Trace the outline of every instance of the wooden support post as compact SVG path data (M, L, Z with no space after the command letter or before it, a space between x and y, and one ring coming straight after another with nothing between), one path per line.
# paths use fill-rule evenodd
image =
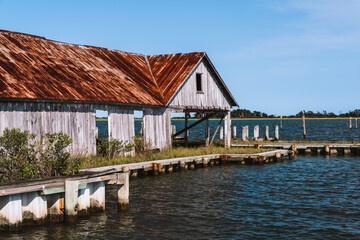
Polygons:
M217 133L218 132L224 117L224 114L221 118L217 127L211 140L210 145L211 146L214 140Z
M275 125L275 140L277 140L278 142L279 138L279 126L277 125Z
M204 157L202 161L203 167L207 167L209 162L209 160L206 156L205 159Z
M190 114L188 113L190 112L185 112L185 144L187 148L188 144L188 118Z
M45 220L47 216L47 204L46 197L41 195L40 196L40 192L31 192L27 193L23 193L22 196L22 206L23 224L25 224L29 223L29 224L45 222Z
M269 140L269 127L267 124L265 127L265 140Z
M118 174L118 179L123 180L123 184L124 183L121 187L120 186L117 192L118 200L118 210L121 211L127 210L129 206L129 173L121 173L123 174Z
M329 145L325 145L324 148L324 152L326 155L330 154L330 150Z
M22 205L21 194L15 194L17 195L13 195L0 197L0 229L14 229L18 228L21 223L23 219L22 214Z
M257 126L254 126L254 139L255 141L258 140L259 136L259 125L255 125Z
M79 182L77 181L67 181L66 179L65 184L65 212L66 218L71 220L72 218L76 217L77 213L78 201L78 188Z
M226 148L230 148L231 146L231 114L229 110L225 116L224 125L224 132L225 142L225 146Z
M101 182L89 183L90 193L90 204L91 210L100 211L98 210L102 211L105 210L105 182L103 181Z
M98 139L98 127L96 127L95 130L95 138Z
M282 116L280 116L280 129L282 129Z
M223 130L223 126L221 126L220 129L220 140L223 140L224 138L224 134L223 136L224 131Z
M209 119L206 119L205 134L205 143L206 147L210 147L210 134L209 123Z
M172 125L172 135L175 135L176 133L176 125Z
M351 130L352 126L352 117L350 117L349 120L349 127Z
M238 127L234 126L233 127L233 133L232 131L233 135L233 139L236 139L237 138L237 134L236 130L238 130L236 128Z
M247 141L248 139L249 133L248 126L244 126L243 128L242 126L242 141Z
M306 132L305 117L305 112L303 109L302 114L302 121L303 135L304 139L306 139Z
M186 165L184 160L180 160L179 163L180 170L181 169L185 169L185 165Z

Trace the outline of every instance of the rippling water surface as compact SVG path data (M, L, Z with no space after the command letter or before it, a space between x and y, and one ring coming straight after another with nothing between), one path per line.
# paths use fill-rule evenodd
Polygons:
M260 166L226 165L140 178L132 179L130 185L130 208L128 212L121 214L117 212L115 186L107 187L106 212L81 219L75 224L56 224L27 228L16 234L2 234L2 237L9 239L162 239L206 239L213 238L232 239L236 238L251 239L358 239L360 235L360 158L346 157L304 157L295 160Z

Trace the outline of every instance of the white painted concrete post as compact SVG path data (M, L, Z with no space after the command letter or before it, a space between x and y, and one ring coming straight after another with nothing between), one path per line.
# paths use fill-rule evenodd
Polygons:
M275 125L275 140L279 140L279 126L277 125Z
M259 125L255 125L257 126L254 126L254 138L256 141L259 137Z
M90 190L90 206L92 210L105 210L105 182L104 181L100 182L88 183Z
M65 213L66 217L74 217L77 215L78 197L78 188L79 182L77 181L65 181Z
M243 128L242 126L242 141L247 141L248 139L249 132L248 131L248 126L244 126Z
M129 206L129 173L121 173L123 174L119 174L119 179L125 180L124 181L124 185L123 185L119 188L117 193L118 197L118 210L123 211L123 210L127 210Z
M225 146L226 148L230 148L231 146L231 115L230 111L228 111L225 117L224 122L224 132L225 142Z
M269 140L269 127L267 124L265 127L265 140Z
M45 196L41 196L38 192L30 192L28 193L23 193L22 196L22 210L23 222L24 224L45 221L45 220L47 216L47 201Z
M223 140L224 139L223 132L223 126L221 126L220 129L220 134L219 132L220 136L220 140Z
M233 139L236 139L237 135L236 129L237 131L236 126L233 126Z
M8 196L0 197L0 229L3 228L7 228L11 229L16 228L20 225L23 219L22 216L22 207L21 194L15 194L17 195L12 195Z
M78 214L81 215L85 215L89 214L90 206L90 187L88 186L87 185L85 189L80 189L78 195Z

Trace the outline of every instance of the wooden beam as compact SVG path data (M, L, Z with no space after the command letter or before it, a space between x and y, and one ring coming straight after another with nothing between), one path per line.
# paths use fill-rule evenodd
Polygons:
M221 118L219 123L217 127L211 140L209 146L211 146L219 129L223 120L225 115L224 114Z
M196 122L192 124L188 127L187 126L183 129L175 134L174 133L174 137L175 137L188 130L188 129L192 129L190 128L194 127L205 120L208 119L216 114L216 112L215 112L213 113L212 113L204 117ZM187 119L185 114L185 125L187 125ZM186 133L185 136L186 138Z

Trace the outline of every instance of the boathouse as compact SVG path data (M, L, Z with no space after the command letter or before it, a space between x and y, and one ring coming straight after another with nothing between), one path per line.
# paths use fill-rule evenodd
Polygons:
M172 137L170 112L184 112L186 119L186 128L178 133L184 132L187 139L187 119L191 112L203 112L205 116L202 121L219 112L224 113L225 146L230 146L231 127L230 108L238 105L226 85L206 54L202 52L155 55L144 55L97 47L65 43L27 34L0 30L0 135L7 128L18 128L29 131L39 136L48 132L64 132L74 140L70 147L71 154L96 154L96 110L108 111L108 124L109 138L124 140L131 140L135 134L134 115L135 110L143 111L143 128L144 140L151 143L154 148L163 149L171 146Z

